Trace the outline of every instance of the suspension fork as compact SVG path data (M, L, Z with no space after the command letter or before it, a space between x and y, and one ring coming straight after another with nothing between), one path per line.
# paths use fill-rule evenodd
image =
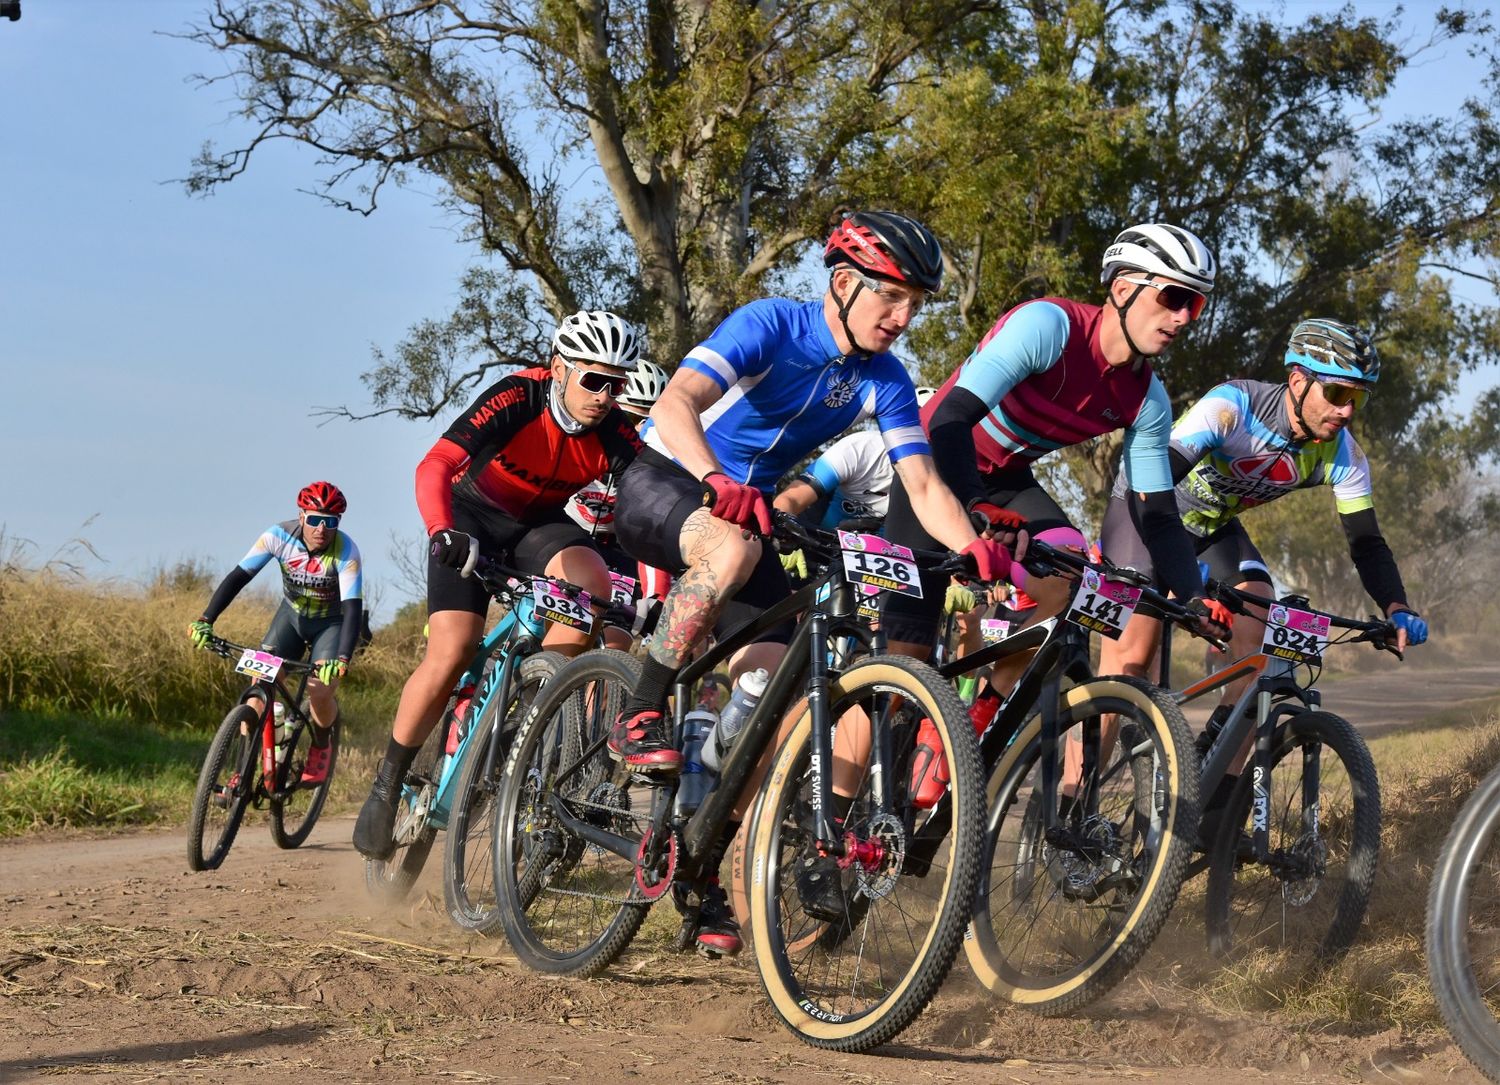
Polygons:
M820 609L815 608L808 616L809 634L809 669L806 693L811 717L811 761L810 765L812 818L816 847L828 854L841 856L844 850L842 834L832 822L832 723L829 705L828 616Z

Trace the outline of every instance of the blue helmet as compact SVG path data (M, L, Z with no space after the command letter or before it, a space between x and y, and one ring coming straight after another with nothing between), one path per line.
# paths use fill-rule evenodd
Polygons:
M1380 370L1379 358L1370 338L1352 325L1329 319L1316 318L1302 321L1293 328L1285 358L1286 368L1301 367L1317 377L1374 385L1378 381Z

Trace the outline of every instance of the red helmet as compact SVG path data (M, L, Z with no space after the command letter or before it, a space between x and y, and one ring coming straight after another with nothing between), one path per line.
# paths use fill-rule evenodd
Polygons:
M347 510L347 502L341 491L331 483L326 481L316 481L304 487L298 494L297 505L302 510L325 512L340 516Z
M835 227L825 247L824 266L850 265L877 278L909 284L928 291L935 291L940 287L943 269L941 248L936 238L925 226L903 215L881 211L864 211L849 215Z

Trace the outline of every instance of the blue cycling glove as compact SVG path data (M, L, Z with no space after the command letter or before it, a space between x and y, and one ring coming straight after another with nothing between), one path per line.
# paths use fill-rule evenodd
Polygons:
M1428 624L1414 611L1406 610L1396 612L1390 616L1390 620L1398 629L1406 632L1408 645L1419 645L1425 642L1428 636Z

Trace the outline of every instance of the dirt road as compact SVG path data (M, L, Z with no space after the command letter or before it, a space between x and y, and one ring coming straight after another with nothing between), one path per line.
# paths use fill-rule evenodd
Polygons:
M670 953L651 929L605 978L589 981L550 980L521 970L500 943L460 936L443 914L436 850L417 893L400 911L378 911L364 892L361 863L349 844L351 819L325 820L300 852L278 852L261 824L246 826L223 869L208 875L186 871L181 833L157 831L105 837L36 837L0 844L0 1083L51 1079L330 1081L582 1082L644 1080L705 1083L1106 1081L1202 1082L1480 1081L1441 1033L1375 1032L1334 1021L1293 1030L1267 1015L1227 1016L1181 970L1203 967L1190 943L1162 946L1106 1001L1080 1017L1052 1022L1002 1009L973 982L961 957L939 999L897 1043L871 1055L845 1056L810 1049L784 1032L763 999L750 961L716 963ZM1500 690L1500 665L1389 670L1339 681L1337 708L1377 728L1402 727Z

